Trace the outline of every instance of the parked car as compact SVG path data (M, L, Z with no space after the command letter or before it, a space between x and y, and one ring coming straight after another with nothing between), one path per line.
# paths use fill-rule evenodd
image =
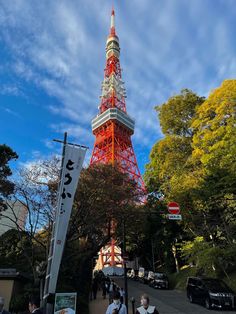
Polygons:
M236 295L231 288L228 287L223 281L219 279L210 278L192 277L187 278L187 297L191 303L197 303L204 304L207 309L216 308L220 309L227 308L231 309L235 308L236 302Z
M150 279L149 286L150 286L157 289L168 289L169 287L169 281L167 275L164 273L154 273L154 277L151 281Z
M146 284L150 283L149 282L148 276L149 272L150 271L145 271L143 279L143 283Z
M148 282L148 271L144 271L140 276L139 274L139 281L142 283L147 284Z
M136 277L135 270L133 269L129 269L127 272L127 277L131 279L134 279L135 275Z
M149 283L154 279L155 275L156 274L152 271L149 271L148 274L148 281Z
M144 282L145 269L142 267L140 267L138 273L138 279L140 282Z

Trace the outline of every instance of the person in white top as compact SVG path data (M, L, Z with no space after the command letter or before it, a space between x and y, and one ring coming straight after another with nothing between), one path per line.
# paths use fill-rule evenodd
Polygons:
M106 311L106 314L127 314L127 310L125 305L120 302L120 293L118 292L114 292L113 297L113 303L111 303L108 307Z
M152 306L148 303L150 302L149 297L147 294L143 294L141 297L141 306L136 310L136 314L159 314L159 313L156 308L155 306Z

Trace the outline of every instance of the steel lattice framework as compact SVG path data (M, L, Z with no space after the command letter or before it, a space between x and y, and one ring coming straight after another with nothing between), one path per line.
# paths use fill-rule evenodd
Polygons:
M104 72L104 79L102 83L102 91L101 100L99 108L99 113L92 121L92 131L96 138L90 164L101 163L117 165L122 172L129 174L130 178L136 181L139 189L145 190L144 183L140 173L132 144L131 137L134 132L135 121L127 114L125 98L126 98L126 93L123 80L122 82L120 63L119 59L120 53L119 39L115 30L115 13L113 8L111 15L111 24L110 33L107 39L106 48L106 66ZM112 248L103 253L106 259L102 261L103 266L108 263L112 266L114 266L114 256L108 256L111 252L115 252L114 247L110 246ZM110 244L114 245L113 239ZM117 259L118 265L120 263Z

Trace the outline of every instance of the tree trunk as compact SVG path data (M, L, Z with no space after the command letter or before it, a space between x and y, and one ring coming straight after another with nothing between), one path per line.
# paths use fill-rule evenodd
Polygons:
M179 265L176 252L177 250L176 251L176 247L173 243L172 248L172 252L174 257L176 269L176 272L179 273Z

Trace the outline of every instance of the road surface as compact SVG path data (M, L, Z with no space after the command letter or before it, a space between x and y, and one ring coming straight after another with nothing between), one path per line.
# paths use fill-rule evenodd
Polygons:
M140 295L146 292L149 296L151 301L150 303L156 306L160 314L211 314L232 314L236 311L210 310L210 311L206 309L202 306L197 304L191 304L188 300L184 291L174 290L161 290L157 289L157 290L136 281L128 280L128 284L129 298L134 297L136 301L136 306L139 306ZM116 279L116 282L122 287L124 286L123 279L119 278L121 279ZM132 313L131 308L131 304L129 301L129 313Z

